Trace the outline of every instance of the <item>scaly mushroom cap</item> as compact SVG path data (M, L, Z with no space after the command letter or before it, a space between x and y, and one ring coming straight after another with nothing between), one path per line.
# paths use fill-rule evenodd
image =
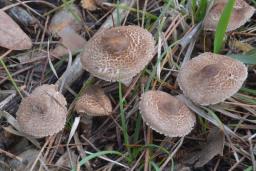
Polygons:
M65 97L61 93L57 91L55 85L43 85L38 87L33 91L31 95L23 99L16 114L17 116L17 120L19 124L22 131L30 135L37 137L43 137L55 134L56 133L63 129L66 121L67 108L66 107L67 103Z
M224 55L219 55L211 53L204 53L189 61L181 68L177 78L178 83L183 93L193 101L201 105L206 105L215 104L221 102L230 97L238 91L247 77L247 67L241 62Z
M230 21L227 28L227 32L230 31L234 30L242 26L243 25L251 18L255 11L255 8L246 3L244 0L236 0L233 11L231 16ZM204 24L204 29L206 30L215 31L220 18L226 4L227 4L228 0L215 0L215 2L213 6L208 14L205 19Z
M81 62L84 68L93 75L101 79L108 81L126 81L132 78L137 74L150 62L153 57L154 47L154 39L151 33L144 29L140 27L136 26L121 26L105 30L96 35L87 42L84 48L84 51L81 56Z
M110 115L112 112L112 107L110 99L107 97L102 89L98 87L88 87L85 91L84 95L81 96L76 103L75 108L75 109L78 113L82 113L86 114L90 116L99 116Z
M76 31L74 32L79 32L82 28L81 14L77 6L73 5L66 9L67 8L65 8L61 10L56 13L55 14L51 20L49 27L50 32L54 33L55 34L59 34L59 33L69 29Z
M169 137L179 137L184 136L190 133L196 121L195 115L180 101L175 97L161 91L154 91L150 90L152 91L148 91L142 95L141 100L139 104L140 111L143 119L147 124L149 126L154 130Z

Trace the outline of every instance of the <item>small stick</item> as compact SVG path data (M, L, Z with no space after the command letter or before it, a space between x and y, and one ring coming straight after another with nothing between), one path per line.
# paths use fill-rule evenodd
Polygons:
M21 162L22 162L22 158L20 158L20 157L6 151L0 148L0 155L2 153L9 157L20 161Z

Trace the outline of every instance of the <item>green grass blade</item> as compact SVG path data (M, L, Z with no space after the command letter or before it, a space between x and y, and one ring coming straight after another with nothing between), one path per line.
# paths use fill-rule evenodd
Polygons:
M227 56L229 56L242 62L246 64L250 64L255 65L256 63L256 49L254 49L244 54L231 54Z
M254 95L256 95L256 89L254 90L255 89L251 89L243 87L240 89L240 91L248 93Z
M219 53L221 51L224 41L225 33L231 16L233 9L234 3L235 5L235 0L229 0L225 6L224 10L223 11L217 26L215 34L214 43L214 53Z
M86 163L88 161L97 157L102 156L108 154L113 154L117 155L122 156L122 153L115 151L99 151L101 152L93 153L90 155L84 158L80 161L79 162L80 167ZM76 171L76 168L72 168L72 171Z
M202 21L206 13L208 2L207 0L200 0L199 8L198 9L196 13L196 21Z
M155 163L151 161L150 162L150 163L153 167L155 171L161 171L158 165Z
M3 67L5 70L7 74L8 78L11 82L18 93L21 97L22 99L23 97L23 95L21 93L19 88L13 79L12 76L7 67L2 59L0 59L0 62Z
M124 105L124 99L122 95L122 86L120 81L119 83L119 102L120 108L121 124L122 130L124 138L124 142L127 146L129 144L129 140L127 127L126 122L125 116ZM129 155L130 156L131 156L131 152L130 147L127 147Z

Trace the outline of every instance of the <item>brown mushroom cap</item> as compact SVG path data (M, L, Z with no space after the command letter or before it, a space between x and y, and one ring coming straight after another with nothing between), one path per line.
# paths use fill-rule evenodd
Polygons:
M170 137L179 137L184 136L190 133L196 121L195 115L180 101L175 97L161 91L154 91L150 90L152 91L148 91L142 95L141 100L139 106L141 114L143 119L147 124L149 126L154 130L160 133Z
M246 3L244 0L236 0L233 11L231 16L230 21L227 28L227 32L230 31L234 30L242 26L243 25L251 18L255 11L255 8ZM213 6L208 14L205 19L204 24L204 29L207 30L215 31L221 15L223 11L226 4L227 4L228 0L215 0L215 2Z
M43 137L55 134L56 133L63 129L66 121L66 117L67 111L66 107L67 103L65 97L61 93L57 91L55 85L43 85L38 87L33 91L31 95L23 99L16 114L17 116L17 120L19 124L22 131L30 135L37 137Z
M85 91L84 95L81 96L76 103L75 108L75 110L79 113L84 113L90 116L99 116L110 115L112 112L112 107L110 99L107 97L102 89L98 87L88 87Z
M82 28L82 23L81 18L82 20L81 14L79 10L76 5L71 5L68 9L65 8L61 10L56 13L55 14L51 20L49 27L50 32L58 34L66 30L74 30L75 32L79 32Z
M247 68L244 64L239 61L224 55L219 55L211 53L204 53L189 61L181 68L177 78L178 83L183 93L193 101L201 105L206 105L215 104L221 102L230 97L238 91L247 77Z
M154 39L151 33L144 29L140 27L136 26L121 26L105 30L96 35L87 42L84 48L84 51L81 56L81 62L84 68L93 75L101 79L108 81L124 81L128 80L132 78L142 70L150 61L153 57L154 47Z

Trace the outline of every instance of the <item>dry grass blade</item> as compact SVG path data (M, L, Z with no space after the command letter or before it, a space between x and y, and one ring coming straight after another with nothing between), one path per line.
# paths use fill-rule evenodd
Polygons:
M197 114L210 122L214 125L221 129L225 128L224 129L224 132L229 134L244 141L244 140L233 132L230 128L225 125L220 125L218 121L214 118L206 113L205 111L193 104L190 100L185 97L186 96L181 95L180 98L189 108Z

